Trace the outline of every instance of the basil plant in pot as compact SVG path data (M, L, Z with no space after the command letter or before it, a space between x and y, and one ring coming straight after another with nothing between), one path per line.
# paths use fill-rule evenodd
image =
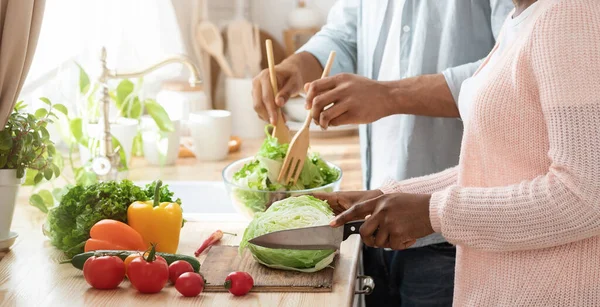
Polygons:
M55 163L56 150L46 127L57 118L56 112L66 113L65 105L58 104L54 105L46 98L40 98L48 107L39 109L33 114L24 112L25 106L22 101L17 103L6 124L0 132L0 240L8 239L11 235L10 231L18 190L27 171L32 176L34 183L39 183L44 179L49 180L60 175L60 169Z

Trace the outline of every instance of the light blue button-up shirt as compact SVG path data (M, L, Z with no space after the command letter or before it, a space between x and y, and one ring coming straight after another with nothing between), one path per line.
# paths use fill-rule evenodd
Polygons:
M442 72L454 97L457 102L461 83L473 74L495 43L495 39L507 15L514 6L511 0L406 0L402 13L402 31L400 31L400 74L403 78ZM435 173L456 165L458 161L462 134L462 123L459 119L437 118L409 115L393 115L393 119L360 126L360 138L364 185L366 189L377 188L383 179L381 174L399 180ZM307 51L311 53L324 65L331 50L336 50L336 59L332 67L331 75L342 72L355 73L377 80L382 56L392 17L391 0L338 0L330 11L326 25L297 52ZM438 233L418 241L413 247L417 247L446 241ZM394 161L383 170L378 170L378 178L373 178L372 164L375 159ZM382 148L382 144L392 144L387 151L372 152L372 147Z

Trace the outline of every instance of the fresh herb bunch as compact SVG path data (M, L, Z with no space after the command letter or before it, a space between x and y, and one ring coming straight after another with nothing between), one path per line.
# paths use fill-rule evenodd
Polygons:
M49 107L37 109L34 114L22 112L27 107L22 101L17 103L4 128L0 133L0 169L16 169L16 174L17 178L23 178L26 170L30 171L35 184L40 182L44 179L49 180L54 176L59 177L61 169L55 163L56 150L48 132L47 127L48 123L53 123L53 118L57 119L56 111L63 113L67 112L66 106L59 104L52 104L49 99L43 97L39 99Z
M155 183L148 184L145 188L139 187L129 180L124 180L119 182L113 181L102 182L86 186L78 185L71 187L61 200L59 205L51 209L48 214L46 226L51 243L70 257L83 251L85 242L89 237L89 231L94 224L103 219L112 219L127 223L127 209L134 201L146 201L154 197ZM160 196L160 202L174 202L181 203L180 199L173 199L173 193L169 191L168 186L161 187Z

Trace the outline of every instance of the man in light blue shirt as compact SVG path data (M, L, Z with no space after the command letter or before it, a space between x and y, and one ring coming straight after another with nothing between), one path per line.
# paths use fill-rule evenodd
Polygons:
M275 124L276 108L282 106L291 95L303 89L307 92L307 106L311 107L315 121L323 127L359 123L364 185L367 190L377 188L388 178L399 180L435 173L457 164L462 134L462 123L459 119L434 117L445 113L440 108L455 109L462 81L471 76L492 48L501 26L513 5L511 0L480 0L476 1L456 0L338 0L330 11L326 25L300 50L275 67L280 90L276 98L271 94L268 72L264 71L254 79L253 93L255 109L262 118ZM454 249L437 233L420 240L407 251L385 252L379 249L365 248L363 261L366 274L376 277L376 294L367 297L367 304L381 306L451 306L454 271ZM335 77L305 85L319 78L331 49L337 54L331 73Z

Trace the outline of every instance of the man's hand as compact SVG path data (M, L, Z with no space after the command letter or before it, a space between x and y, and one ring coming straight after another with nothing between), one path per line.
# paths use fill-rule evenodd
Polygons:
M364 219L370 215L360 229L360 234L365 244L372 247L389 248L396 250L400 250L405 249L415 243L417 239L424 237L434 232L431 225L429 217L429 205L430 195L397 193L385 194L378 197L353 206L336 217L331 224L332 227L339 227L351 221Z
M312 115L315 123L326 129L330 126L338 126L348 124L364 124L373 122L383 117L394 114L391 105L391 98L393 88L386 84L353 74L339 74L334 76L316 80L310 83L306 84L304 89L307 92L306 103L307 110L312 107ZM333 102L334 104L330 108L324 109Z
M315 122L323 128L348 124L367 124L387 116L397 114L408 114L437 117L460 117L458 109L443 74L425 75L393 81L376 81L360 76L349 74L339 74L334 76L317 80L305 85L304 88L307 93L307 109L312 108L312 115ZM326 107L333 103L332 107Z
M275 66L275 70L279 91L276 96L273 93L268 69L261 71L253 80L252 92L254 108L260 118L275 125L277 118L277 109L283 106L291 96L299 92L305 82L309 82L318 78L323 69L317 59L311 54L307 52L302 52L291 56L279 64Z
M254 109L260 118L275 125L277 117L277 108L282 107L291 95L295 94L301 89L302 83L302 77L299 71L289 66L283 66L277 65L275 68L279 91L278 95L274 97L270 81L270 78L268 69L263 70L253 80L253 86L252 93L254 105Z
M382 195L383 193L379 190L370 190L368 191L351 191L343 192L321 193L316 193L312 195L317 198L318 198L327 202L336 215L341 213L353 206L360 203L373 199Z

